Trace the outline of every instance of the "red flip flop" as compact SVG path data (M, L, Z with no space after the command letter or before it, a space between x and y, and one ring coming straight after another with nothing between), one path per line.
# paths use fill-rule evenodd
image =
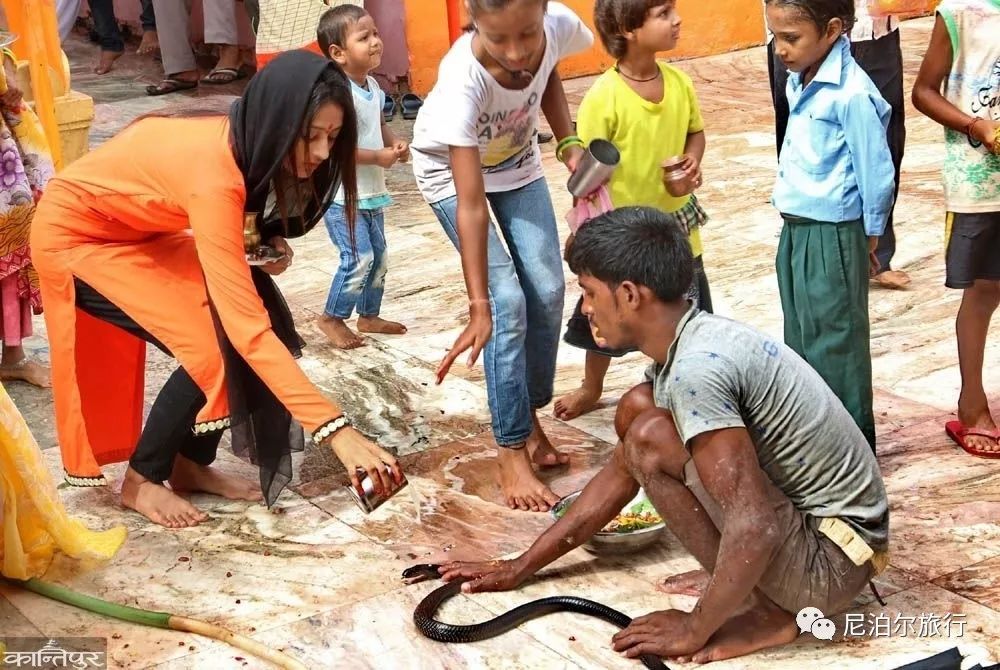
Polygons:
M1000 441L1000 430L991 430L974 427L966 427L959 421L951 421L946 423L945 430L948 436L959 446L965 451L971 455L982 458L996 459L1000 459L1000 450L994 451L986 451L968 446L965 442L965 438L970 435L980 436L989 438Z

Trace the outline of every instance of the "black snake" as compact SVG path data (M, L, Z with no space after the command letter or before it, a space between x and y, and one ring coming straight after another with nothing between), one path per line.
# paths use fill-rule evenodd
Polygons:
M440 642L451 643L477 642L500 635L529 620L555 612L571 612L596 617L621 628L627 627L632 619L623 613L591 600L569 596L558 596L539 599L519 606L490 620L475 624L464 625L448 624L437 620L433 617L443 602L460 593L463 580L456 580L447 583L428 594L417 606L414 612L414 623L418 631L427 638ZM414 565L403 571L403 579L409 583L439 578L438 565ZM644 655L639 658L646 667L652 670L669 670L662 660L652 655Z

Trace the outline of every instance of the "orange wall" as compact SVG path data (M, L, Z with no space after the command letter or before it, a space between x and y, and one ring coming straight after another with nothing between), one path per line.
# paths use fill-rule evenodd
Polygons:
M700 0L680 0L678 6L682 19L682 34L678 48L665 56L676 59L714 54L761 44L764 38L763 8L760 0L727 0L723 3ZM420 95L426 94L435 82L438 64L449 47L445 0L404 0L406 19L406 31L411 64L410 75L412 89ZM600 72L610 66L612 60L603 50L595 33L595 44L593 48L563 61L559 71L566 77L583 76ZM592 29L593 0L561 0L587 22Z

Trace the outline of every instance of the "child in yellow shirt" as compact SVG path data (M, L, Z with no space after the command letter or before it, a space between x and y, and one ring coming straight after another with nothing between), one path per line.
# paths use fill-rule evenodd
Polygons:
M673 221L687 231L695 260L695 277L688 295L700 309L712 312L709 288L702 260L702 245L699 229L708 219L693 193L702 183L700 166L706 144L701 113L692 82L685 73L655 58L657 53L674 49L679 38L681 21L674 0L652 5L649 0L596 0L594 21L605 50L618 61L597 79L580 104L577 117L577 131L584 144L599 138L615 143L622 157L609 185L613 207L650 206L671 214ZM555 417L566 421L594 409L602 396L604 379L612 358L629 352L603 348L595 341L589 324L578 303L563 339L569 344L587 350L583 386L555 402ZM664 168L677 161L677 169Z

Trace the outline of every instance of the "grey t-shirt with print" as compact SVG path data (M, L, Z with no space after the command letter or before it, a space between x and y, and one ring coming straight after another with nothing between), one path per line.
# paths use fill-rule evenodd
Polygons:
M837 397L814 369L787 346L742 323L692 309L682 320L665 366L652 365L646 376L653 381L656 405L671 411L680 436L688 449L694 437L709 431L744 426L754 443L761 468L803 514L817 518L837 517L850 524L876 552L888 548L888 501L877 462L867 441Z

